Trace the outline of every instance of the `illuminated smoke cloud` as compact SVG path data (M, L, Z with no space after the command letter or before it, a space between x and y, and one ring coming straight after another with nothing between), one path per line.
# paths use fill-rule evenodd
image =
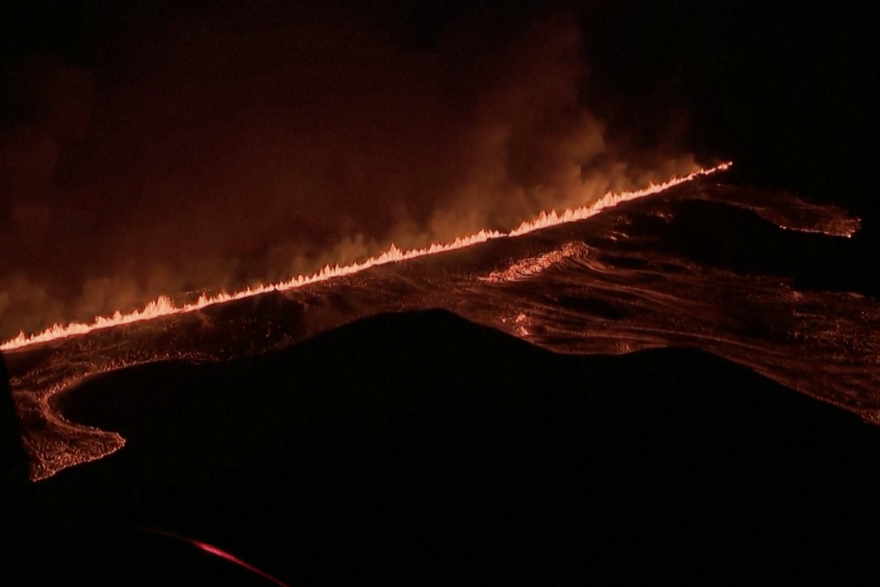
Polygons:
M19 116L0 136L0 248L16 253L0 258L0 340L68 321L135 309L162 294L192 301L202 291L227 291L312 271L328 263L346 263L382 252L393 242L407 249L487 229L507 231L543 210L583 205L610 190L634 189L697 169L691 156L642 150L613 138L582 102L582 88L589 83L578 26L564 15L532 19L495 36L479 35L453 20L429 44L404 43L372 16L328 8L278 15L268 9L208 18L174 14L152 25L118 31L87 68L44 57L17 64L3 72Z

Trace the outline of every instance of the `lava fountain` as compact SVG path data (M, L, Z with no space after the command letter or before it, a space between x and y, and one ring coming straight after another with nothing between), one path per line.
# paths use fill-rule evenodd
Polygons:
M658 193L673 187L729 168L733 162L725 162L710 168L703 168L685 176L675 177L659 184L652 184L640 190L615 193L609 192L594 202L577 208L567 209L560 213L555 210L544 212L509 232L483 230L445 243L434 243L426 247L402 251L392 244L383 254L343 266L328 266L310 275L298 275L286 281L249 288L233 293L221 293L211 296L203 294L193 303L177 306L168 296L162 296L148 303L143 309L124 314L119 310L109 316L98 316L90 323L55 324L43 331L29 336L21 331L17 337L0 344L0 350L12 351L40 343L88 333L96 330L178 314L196 311L211 305L237 300L274 291L285 291L334 278L354 274L374 266L402 261L464 248L493 239L515 237L553 226L585 219L620 203Z

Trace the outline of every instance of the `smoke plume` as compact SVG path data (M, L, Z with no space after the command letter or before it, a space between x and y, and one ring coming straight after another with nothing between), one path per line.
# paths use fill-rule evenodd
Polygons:
M237 289L314 270L327 263L346 263L380 252L393 242L403 249L451 239L484 228L509 229L540 211L582 205L610 190L632 189L696 169L692 158L667 144L641 148L619 128L612 134L583 101L589 80L579 27L573 19L558 15L526 19L491 35L456 18L433 31L429 40L400 37L400 28L364 10L263 8L205 17L177 11L145 23L110 22L117 33L100 37L87 64L43 54L10 64L1 74L15 116L3 123L0 149L0 340L63 322L136 309L157 296Z

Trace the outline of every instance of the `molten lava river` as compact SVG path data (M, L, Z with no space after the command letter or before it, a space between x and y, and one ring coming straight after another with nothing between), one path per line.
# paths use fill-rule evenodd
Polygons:
M352 267L328 268L318 274L255 290L208 298L178 309L162 298L137 314L99 319L94 324L63 327L4 343L13 392L21 417L34 480L49 477L62 469L110 455L125 444L121 435L68 422L53 409L53 397L100 373L163 360L218 361L275 350L352 321L377 313L442 308L562 354L618 354L666 346L699 348L748 367L791 388L859 414L867 421L880 424L880 303L875 299L831 288L799 286L796 265L805 263L799 247L838 246L859 230L859 221L839 209L808 204L790 195L720 184L712 173L726 165L631 194L609 195L592 206L559 215L544 215L508 234L483 232L443 246L408 253L395 250Z

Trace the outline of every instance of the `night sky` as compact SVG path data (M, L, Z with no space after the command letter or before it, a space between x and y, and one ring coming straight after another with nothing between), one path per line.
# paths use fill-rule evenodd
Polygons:
M118 309L133 310L159 295L237 288L375 254L393 242L408 248L486 228L509 228L542 209L567 206L584 183L595 193L632 187L728 159L736 161L737 178L760 187L788 189L804 197L840 203L872 223L873 194L868 182L876 152L877 111L875 45L866 8L828 6L811 11L794 2L768 10L762 2L441 2L249 2L178 3L174 2L13 2L0 9L0 338Z

